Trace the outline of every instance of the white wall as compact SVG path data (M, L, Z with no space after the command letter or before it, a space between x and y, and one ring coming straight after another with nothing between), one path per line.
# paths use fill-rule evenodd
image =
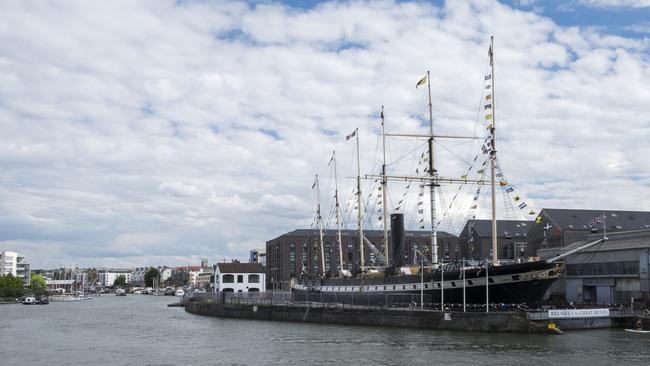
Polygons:
M265 292L265 273L221 273L217 267L217 272L215 278L216 285L215 292L223 291L229 288L233 289L233 292L249 292L250 288L255 288L259 290L259 292ZM259 275L259 282L255 283L249 283L249 275ZM224 283L223 278L227 275L233 275L234 279L234 283ZM238 282L238 276L243 276L243 282Z

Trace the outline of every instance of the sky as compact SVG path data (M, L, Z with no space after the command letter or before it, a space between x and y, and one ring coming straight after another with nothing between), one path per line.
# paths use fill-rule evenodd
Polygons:
M386 127L390 133L428 133L427 88L414 86L429 70L435 132L477 136L478 140L439 140L436 158L439 174L459 178L471 165L486 135L484 115L490 36L494 36L494 115L497 126L499 166L517 198L515 215L530 219L529 211L545 208L576 208L614 210L649 210L650 204L650 0L488 1L170 1L3 1L0 7L0 161L0 250L18 250L36 268L79 265L121 267L198 264L204 256L212 263L233 258L246 259L249 251L290 230L313 227L317 194L312 187L315 174L319 174L320 198L327 227L332 228L333 168L327 165L335 149L345 227L356 228L352 203L357 170L354 139L344 138L358 127L361 175L377 174L381 165L380 110L384 105ZM424 149L423 140L390 138L386 149L390 174L413 174ZM466 188L443 187L439 209L452 206L441 230L456 231L469 213L476 187ZM428 222L428 208L418 217L418 186L389 185L391 213L400 205L411 229ZM362 179L366 228L379 228L376 181ZM490 217L486 186L481 191L476 218ZM403 192L408 192L406 201L399 205Z

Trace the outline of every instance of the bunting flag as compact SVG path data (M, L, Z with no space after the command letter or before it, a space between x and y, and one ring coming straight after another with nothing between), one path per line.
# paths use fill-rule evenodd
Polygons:
M514 191L515 190L511 187L508 187L506 190L507 193L510 193Z
M514 197L514 201L516 202L520 200L521 199L519 195L517 195Z
M543 218L541 216L537 216L535 220L535 224L536 222L537 224L542 222Z
M500 181L499 184L501 186L507 186L508 184L508 182L506 181Z
M524 202L522 202L522 203L517 206L521 209L523 209L528 205Z
M495 176L499 177L503 177L503 173L501 172L499 172L495 174L497 175Z
M491 89L491 85L489 84L487 85L486 85L485 89L487 90Z
M479 155L476 155L474 159L473 160L474 162L478 159Z
M464 175L463 176L462 174L461 179L466 180L467 180L468 175L466 174Z
M477 207L476 203L475 205L473 205L469 208L472 209L476 209Z
M492 114L490 113L491 114L486 114L485 116L485 120L491 120L492 118Z
M316 185L316 180L315 180L311 188L314 189Z
M421 201L416 204L418 205L423 205L423 202Z
M491 94L487 94L485 97L485 98L487 101L491 100L492 97Z
M490 74L489 74L485 76L485 81L491 80L492 75Z
M424 230L426 228L424 226L420 226L420 229Z
M493 125L491 124L487 125L486 128L487 130L491 130L493 127Z
M395 211L399 211L400 210L400 206L397 206L395 209Z
M421 218L419 222L422 223L424 222L424 218Z
M424 193L425 192L420 192L419 195L419 197L423 197Z
M421 85L425 84L427 80L427 75L426 75L420 79L417 83L416 85L416 89Z
M492 107L492 105L490 104L486 104L485 106L484 104L484 109L491 109Z
M334 155L333 155L328 163L328 166L330 166L334 158Z
M423 214L423 209L419 209L418 212L419 214Z
M347 141L351 138L356 136L357 129L356 129L350 134L346 135L346 141Z
M481 169L476 172L479 174L484 174L485 170L486 169Z
M380 222L382 220L382 216L379 216L378 219Z
M531 215L535 215L537 213L533 210L532 210L527 214Z

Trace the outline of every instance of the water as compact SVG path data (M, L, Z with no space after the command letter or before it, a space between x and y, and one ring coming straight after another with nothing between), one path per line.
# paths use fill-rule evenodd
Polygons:
M619 329L587 331L571 331L561 335L492 334L392 328L366 327L224 319L198 316L186 313L183 308L166 307L174 298L137 295L122 297L106 295L95 300L44 305L0 305L0 365L269 365L273 364L290 365L406 365L458 364L503 365L646 365L650 364L650 335L631 334Z

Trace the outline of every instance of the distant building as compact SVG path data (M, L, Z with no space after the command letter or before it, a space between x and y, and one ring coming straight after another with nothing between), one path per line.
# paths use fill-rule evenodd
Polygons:
M130 284L132 281L132 270L128 269L99 269L98 274L99 283L104 287L109 287L113 286L115 281L117 277L122 275L125 276L126 282Z
M633 297L637 301L642 300L646 302L650 301L650 281L649 277L650 257L650 229L626 231L615 231L606 233L608 240L603 243L581 251L564 259L566 266L566 273L565 277L556 282L551 289L553 295L561 297L568 302L599 304L630 304ZM584 241L580 241L561 247L544 248L537 251L540 257L545 258L552 257L603 237L603 232L587 235Z
M266 242L267 264L266 269L267 288L288 290L290 280L301 273L320 274L321 255L317 230L299 229L282 235ZM358 234L356 230L341 230L343 249L343 268L357 274L360 268L360 258L358 247ZM340 271L339 256L339 248L336 230L324 230L325 273L330 276L337 275ZM405 231L404 263L412 263L415 258L414 249L419 249L426 252L429 248L431 239L430 232L420 231ZM438 255L447 259L451 258L452 251L457 240L455 236L442 231L438 231ZM383 231L377 230L366 230L364 235L375 247L379 252L383 253ZM367 245L364 245L364 255L367 268L383 265Z
M175 267L171 272L171 279L175 284L180 285L189 285L196 286L196 277L203 267L201 266L191 266L186 266Z
M214 283L213 287L215 292L264 292L266 283L264 266L258 263L219 263L215 266Z
M252 250L250 250L249 255L249 263L259 263L263 265L266 265L266 249L265 247L263 248L256 248Z
M650 212L636 211L596 210L568 209L548 209L544 208L540 213L528 233L528 244L526 251L526 256L535 256L540 249L564 247L573 243L586 240L591 234L603 232L603 220L599 219L604 213L604 223L608 233L638 230L650 229Z
M10 251L2 251L0 254L0 275L6 275L10 274L15 277L21 278L25 286L26 287L30 286L30 282L31 274L30 265L25 261L24 257L18 255L18 253Z
M195 278L195 283L194 285L196 288L209 290L212 286L211 287L213 280L214 268L210 267L203 267L197 274ZM207 266L207 261L206 264Z
M491 220L483 219L473 219L467 221L459 235L457 243L450 259L459 260L463 258L473 260L483 260L487 258L492 258L492 224ZM497 257L502 260L516 260L525 258L525 249L527 245L527 233L533 225L534 221L518 220L497 220Z

